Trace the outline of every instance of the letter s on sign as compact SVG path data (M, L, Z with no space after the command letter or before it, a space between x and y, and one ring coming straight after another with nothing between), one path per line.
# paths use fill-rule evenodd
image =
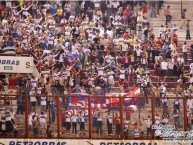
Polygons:
M26 68L30 68L30 62L26 62Z

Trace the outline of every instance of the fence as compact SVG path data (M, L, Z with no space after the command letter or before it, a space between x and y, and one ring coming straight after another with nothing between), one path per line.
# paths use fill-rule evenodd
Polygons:
M162 96L162 98L148 97L138 97L116 96L92 96L84 94L86 95L74 95L52 96L28 96L30 95L8 96L5 95L0 97L1 104L0 107L0 118L1 116L0 125L0 138L15 138L67 138L88 139L130 139L155 139L154 130L148 126L148 121L152 120L152 124L175 125L177 131L186 131L191 130L192 115L190 115L192 110L191 103L192 99L183 97L166 97Z

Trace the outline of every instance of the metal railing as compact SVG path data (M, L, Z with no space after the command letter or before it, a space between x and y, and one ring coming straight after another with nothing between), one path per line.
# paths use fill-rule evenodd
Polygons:
M173 97L167 96L166 98L144 97L110 96L73 95L51 96L46 96L46 102L42 103L43 96L27 96L29 95L22 96L22 103L18 101L21 96L4 96L0 98L1 103L6 105L0 105L0 112L4 114L1 119L1 125L5 122L5 126L8 127L8 125L5 112L15 112L16 114L11 121L11 131L7 128L4 130L2 126L0 132L1 133L0 138L60 138L93 139L112 139L112 137L116 139L155 139L153 128L149 133L147 130L147 126L146 122L148 117L152 120L152 124L157 124L157 118L160 117L160 124L170 125L174 125L177 127L176 131L186 131L191 130L191 122L189 121L187 100L191 98L181 97ZM179 115L180 127L173 116L175 105L174 100L179 100ZM135 128L139 129L139 136L134 135ZM40 126L34 123L38 117L40 120ZM42 122L41 118L43 115L47 118ZM169 120L165 123L163 115ZM16 130L13 126L17 126ZM34 98L36 101L32 102ZM69 117L70 115L70 120L68 123ZM83 122L79 119L85 120ZM46 110L42 110L43 107ZM41 112L44 112L42 116ZM108 117L110 122L108 122ZM5 107L4 112L3 109Z

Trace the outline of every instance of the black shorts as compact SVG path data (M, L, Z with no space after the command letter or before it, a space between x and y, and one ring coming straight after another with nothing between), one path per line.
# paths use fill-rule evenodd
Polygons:
M80 130L83 131L85 130L85 124L86 123L82 122L80 124Z
M69 130L71 129L71 122L66 122L66 129Z
M32 107L36 106L36 102L31 102L31 106L34 106Z

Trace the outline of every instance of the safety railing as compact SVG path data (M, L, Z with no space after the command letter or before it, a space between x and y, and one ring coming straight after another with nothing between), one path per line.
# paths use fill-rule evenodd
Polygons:
M192 114L193 108L191 105L192 98L187 98L182 96L174 97L161 95L161 97L131 97L127 94L123 95L101 96L93 96L86 94L71 94L73 95L51 96L31 96L27 95L11 96L5 95L0 97L0 138L60 138L93 139L142 139L151 139L160 138L159 136L155 136L155 129L151 126L160 125L175 125L175 131L187 131L192 129Z

